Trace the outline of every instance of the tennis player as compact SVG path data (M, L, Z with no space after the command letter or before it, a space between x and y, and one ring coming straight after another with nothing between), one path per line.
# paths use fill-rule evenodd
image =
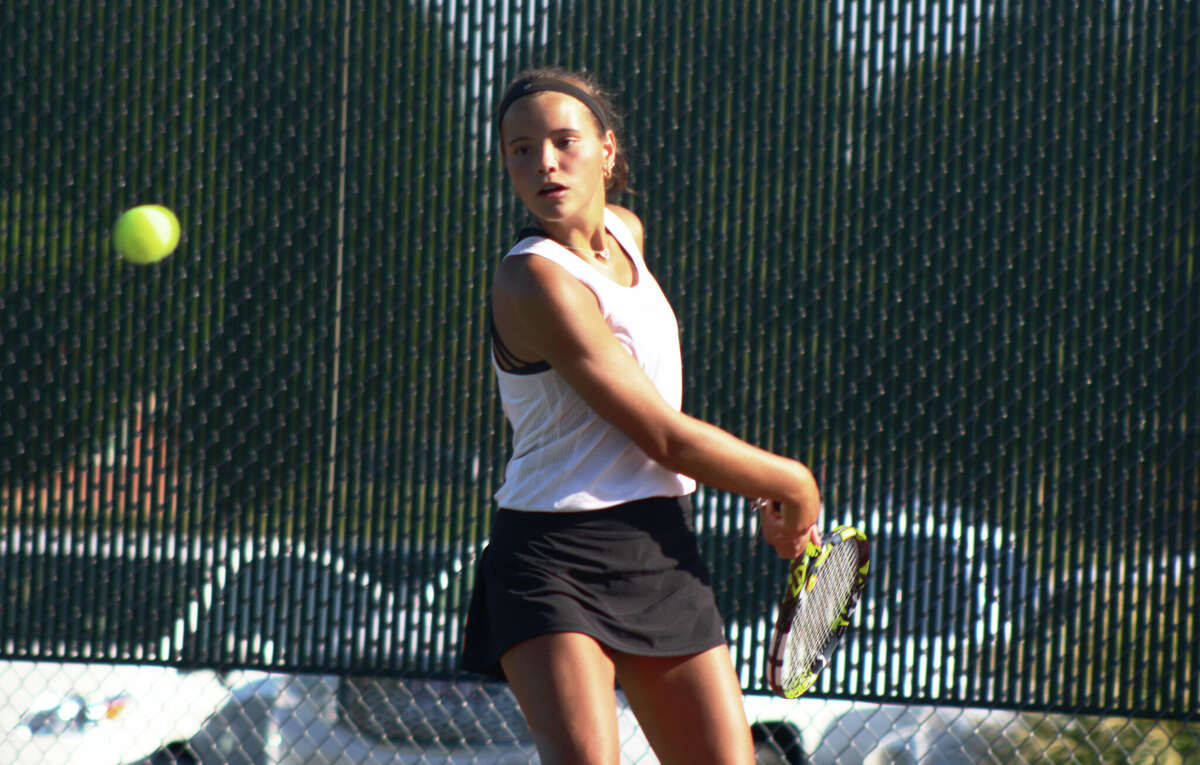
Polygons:
M754 760L752 739L706 567L700 558L689 499L697 480L718 489L776 501L760 515L765 538L783 558L794 558L816 534L820 497L812 474L802 463L767 452L681 412L682 380L677 320L643 256L643 226L633 212L608 202L627 187L630 167L619 142L620 121L609 96L587 74L547 68L524 73L506 89L495 117L500 151L514 191L534 220L499 264L491 292L493 360L504 410L513 430L513 444L488 544L478 565L463 647L463 668L508 679L546 765L610 764L620 761L614 685L618 682L661 762L747 765Z

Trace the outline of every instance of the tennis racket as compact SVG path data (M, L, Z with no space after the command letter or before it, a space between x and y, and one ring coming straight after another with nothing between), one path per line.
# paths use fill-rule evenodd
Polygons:
M829 662L830 657L844 634L864 587L869 566L869 551L865 533L851 526L841 526L822 536L822 545L809 543L804 553L792 562L772 638L767 665L767 679L772 692L788 698L797 698L811 688L818 674Z

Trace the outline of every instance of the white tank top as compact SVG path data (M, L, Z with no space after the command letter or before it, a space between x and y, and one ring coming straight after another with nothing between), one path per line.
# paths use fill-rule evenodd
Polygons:
M653 496L681 496L695 491L695 481L655 462L619 430L600 417L552 367L530 375L505 372L493 357L503 409L513 429L512 456L506 467L504 481L494 496L501 508L531 511L580 511L598 509ZM649 271L629 229L615 213L605 209L605 228L631 257L635 283L630 287L620 286L548 237L526 236L505 255L532 253L557 263L595 293L604 319L620 343L632 354L668 404L679 411L682 397L682 372L677 319L662 290Z

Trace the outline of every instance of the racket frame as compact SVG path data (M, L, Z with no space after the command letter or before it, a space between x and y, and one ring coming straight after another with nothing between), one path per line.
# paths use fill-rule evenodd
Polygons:
M869 567L869 548L865 534L855 526L843 525L823 535L824 542L820 545L809 543L804 553L792 561L783 594L780 601L767 661L767 681L772 692L786 698L797 698L810 689L843 637L864 588ZM783 679L784 650L796 611L800 608L807 592L813 587L824 565L836 545L851 544L857 546L858 562L849 593L833 622L831 636L811 664L790 684L785 685Z

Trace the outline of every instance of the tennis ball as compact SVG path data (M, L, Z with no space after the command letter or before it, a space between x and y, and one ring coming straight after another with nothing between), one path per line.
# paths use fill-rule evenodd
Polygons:
M180 224L174 213L166 207L159 205L140 205L125 211L116 222L113 234L114 247L125 260L137 264L150 264L165 258L176 248L180 238Z

